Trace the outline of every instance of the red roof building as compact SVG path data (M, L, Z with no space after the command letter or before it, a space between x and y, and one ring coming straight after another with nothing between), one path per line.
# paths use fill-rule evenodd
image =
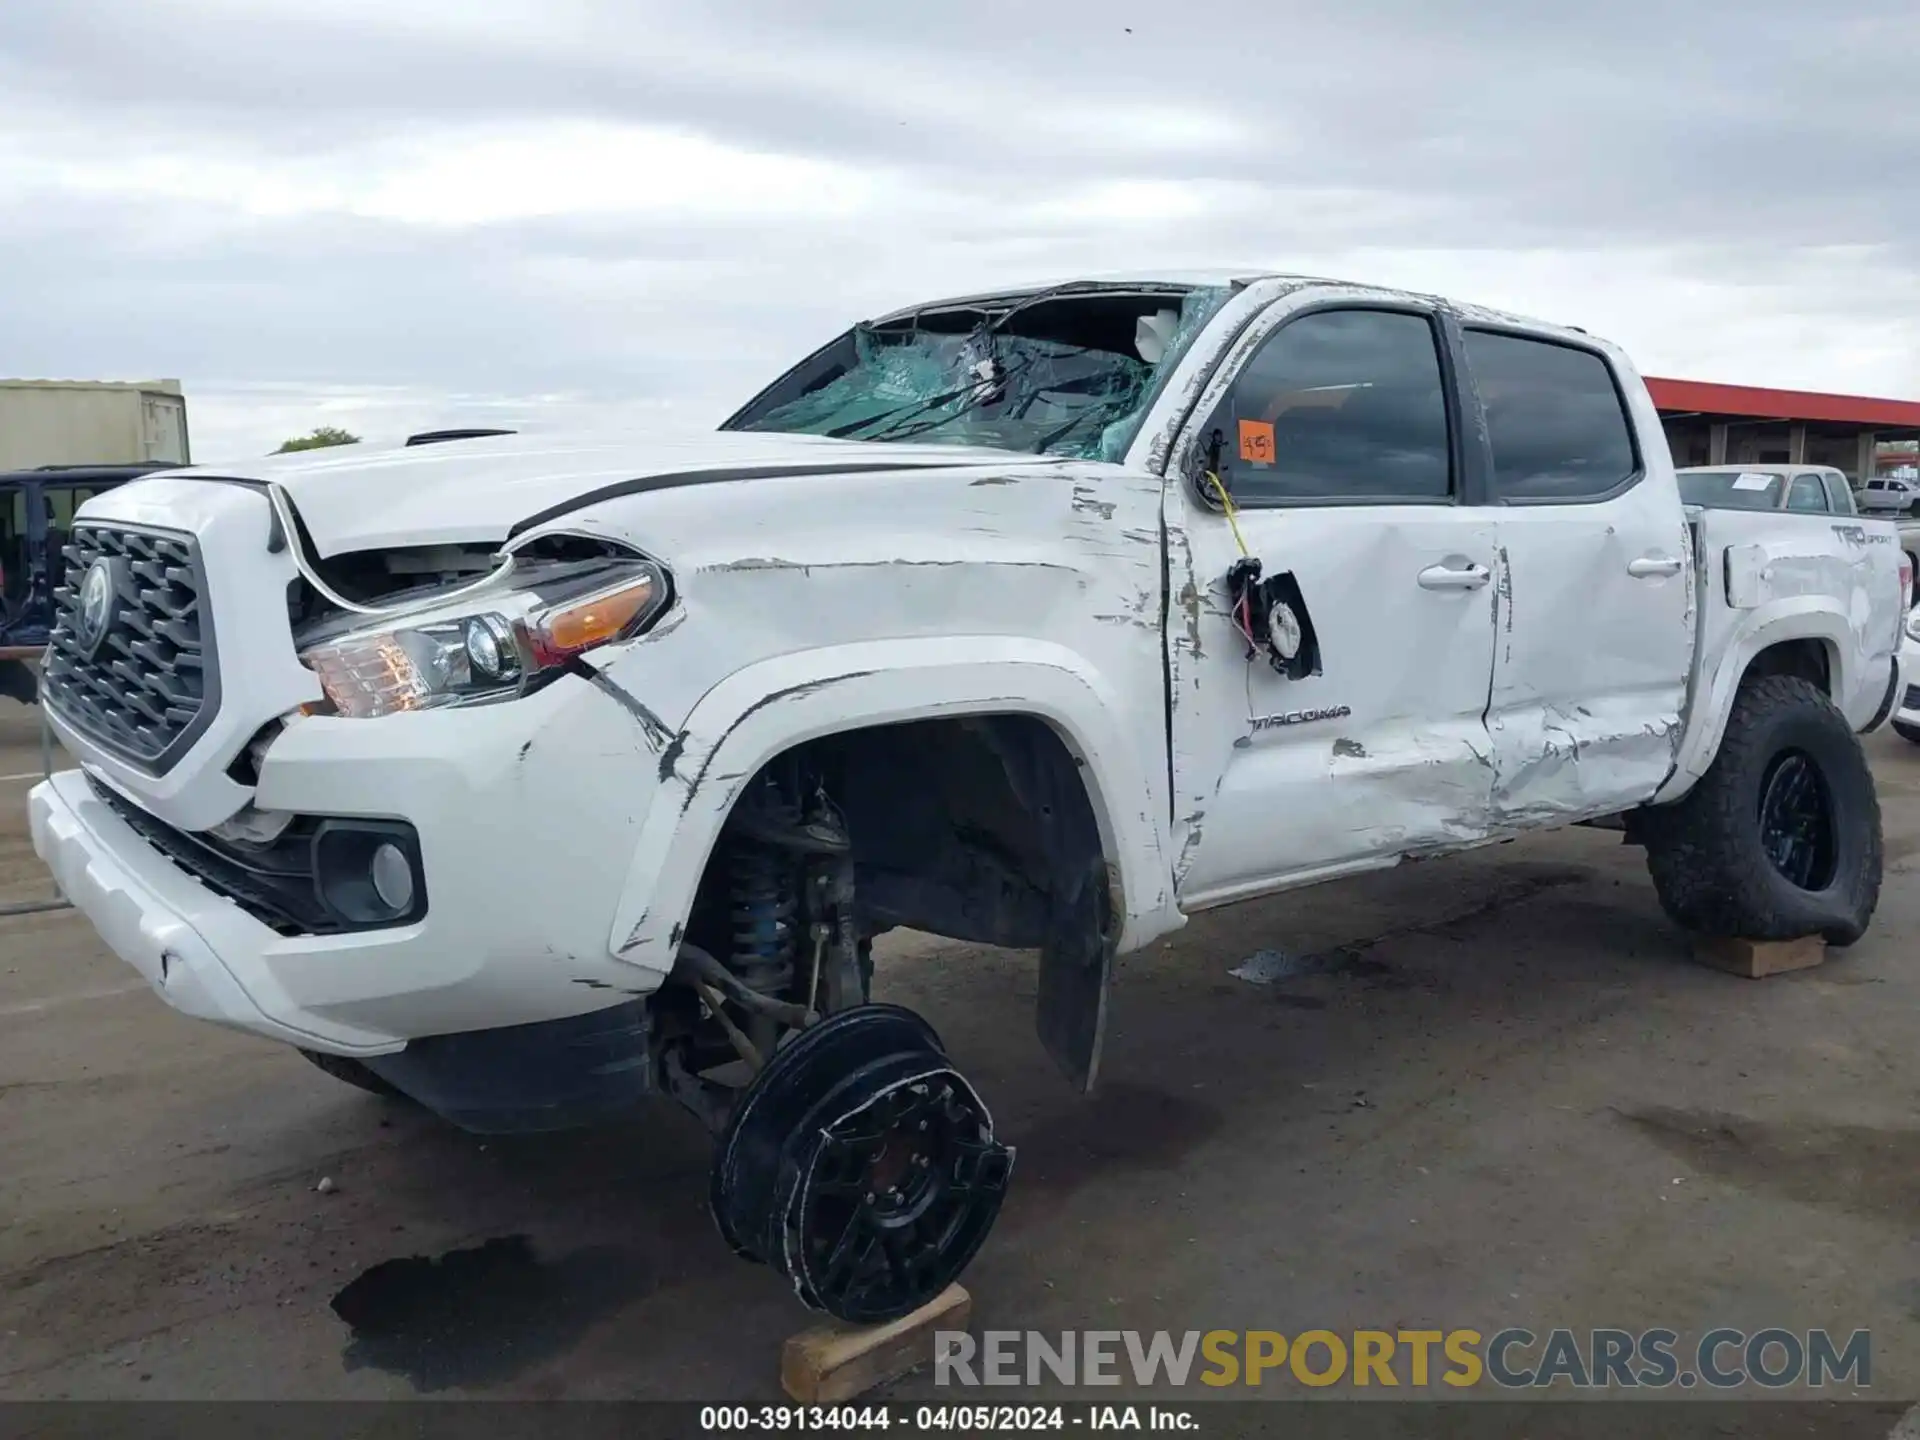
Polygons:
M1897 443L1920 440L1920 402L1651 377L1645 382L1662 417L1676 466L1734 463L1805 463L1835 466L1858 483L1874 470L1913 462L1913 449Z

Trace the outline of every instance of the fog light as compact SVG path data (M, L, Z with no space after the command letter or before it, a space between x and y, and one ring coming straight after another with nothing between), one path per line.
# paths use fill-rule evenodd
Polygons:
M402 914L411 907L414 889L411 867L405 854L397 845L387 842L379 845L373 854L369 870L371 882L376 895L394 914Z
M426 914L426 898L418 838L411 826L399 821L331 819L322 822L313 839L313 871L318 900L349 929L385 926L416 921Z

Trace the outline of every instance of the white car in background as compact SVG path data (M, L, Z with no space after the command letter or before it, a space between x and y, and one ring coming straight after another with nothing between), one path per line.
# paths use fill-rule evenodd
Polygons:
M1900 654L1901 693L1893 714L1892 727L1902 738L1920 745L1920 606L1908 613L1904 628L1904 636Z
M1890 512L1902 514L1910 513L1920 500L1920 480L1887 476L1869 479L1856 496L1859 509L1863 512Z

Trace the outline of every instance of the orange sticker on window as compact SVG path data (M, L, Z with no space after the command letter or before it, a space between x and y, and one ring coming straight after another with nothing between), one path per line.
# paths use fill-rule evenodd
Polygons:
M1241 419L1238 423L1239 455L1242 460L1256 464L1271 465L1275 458L1275 428L1273 423Z

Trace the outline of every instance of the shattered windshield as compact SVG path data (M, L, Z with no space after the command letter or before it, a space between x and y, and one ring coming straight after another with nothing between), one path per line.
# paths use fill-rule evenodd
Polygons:
M1124 455L1162 381L1230 292L1224 287L1152 289L1081 289L952 306L856 327L784 377L724 425L725 429L814 434L846 439L966 444L1086 459L1117 460Z

